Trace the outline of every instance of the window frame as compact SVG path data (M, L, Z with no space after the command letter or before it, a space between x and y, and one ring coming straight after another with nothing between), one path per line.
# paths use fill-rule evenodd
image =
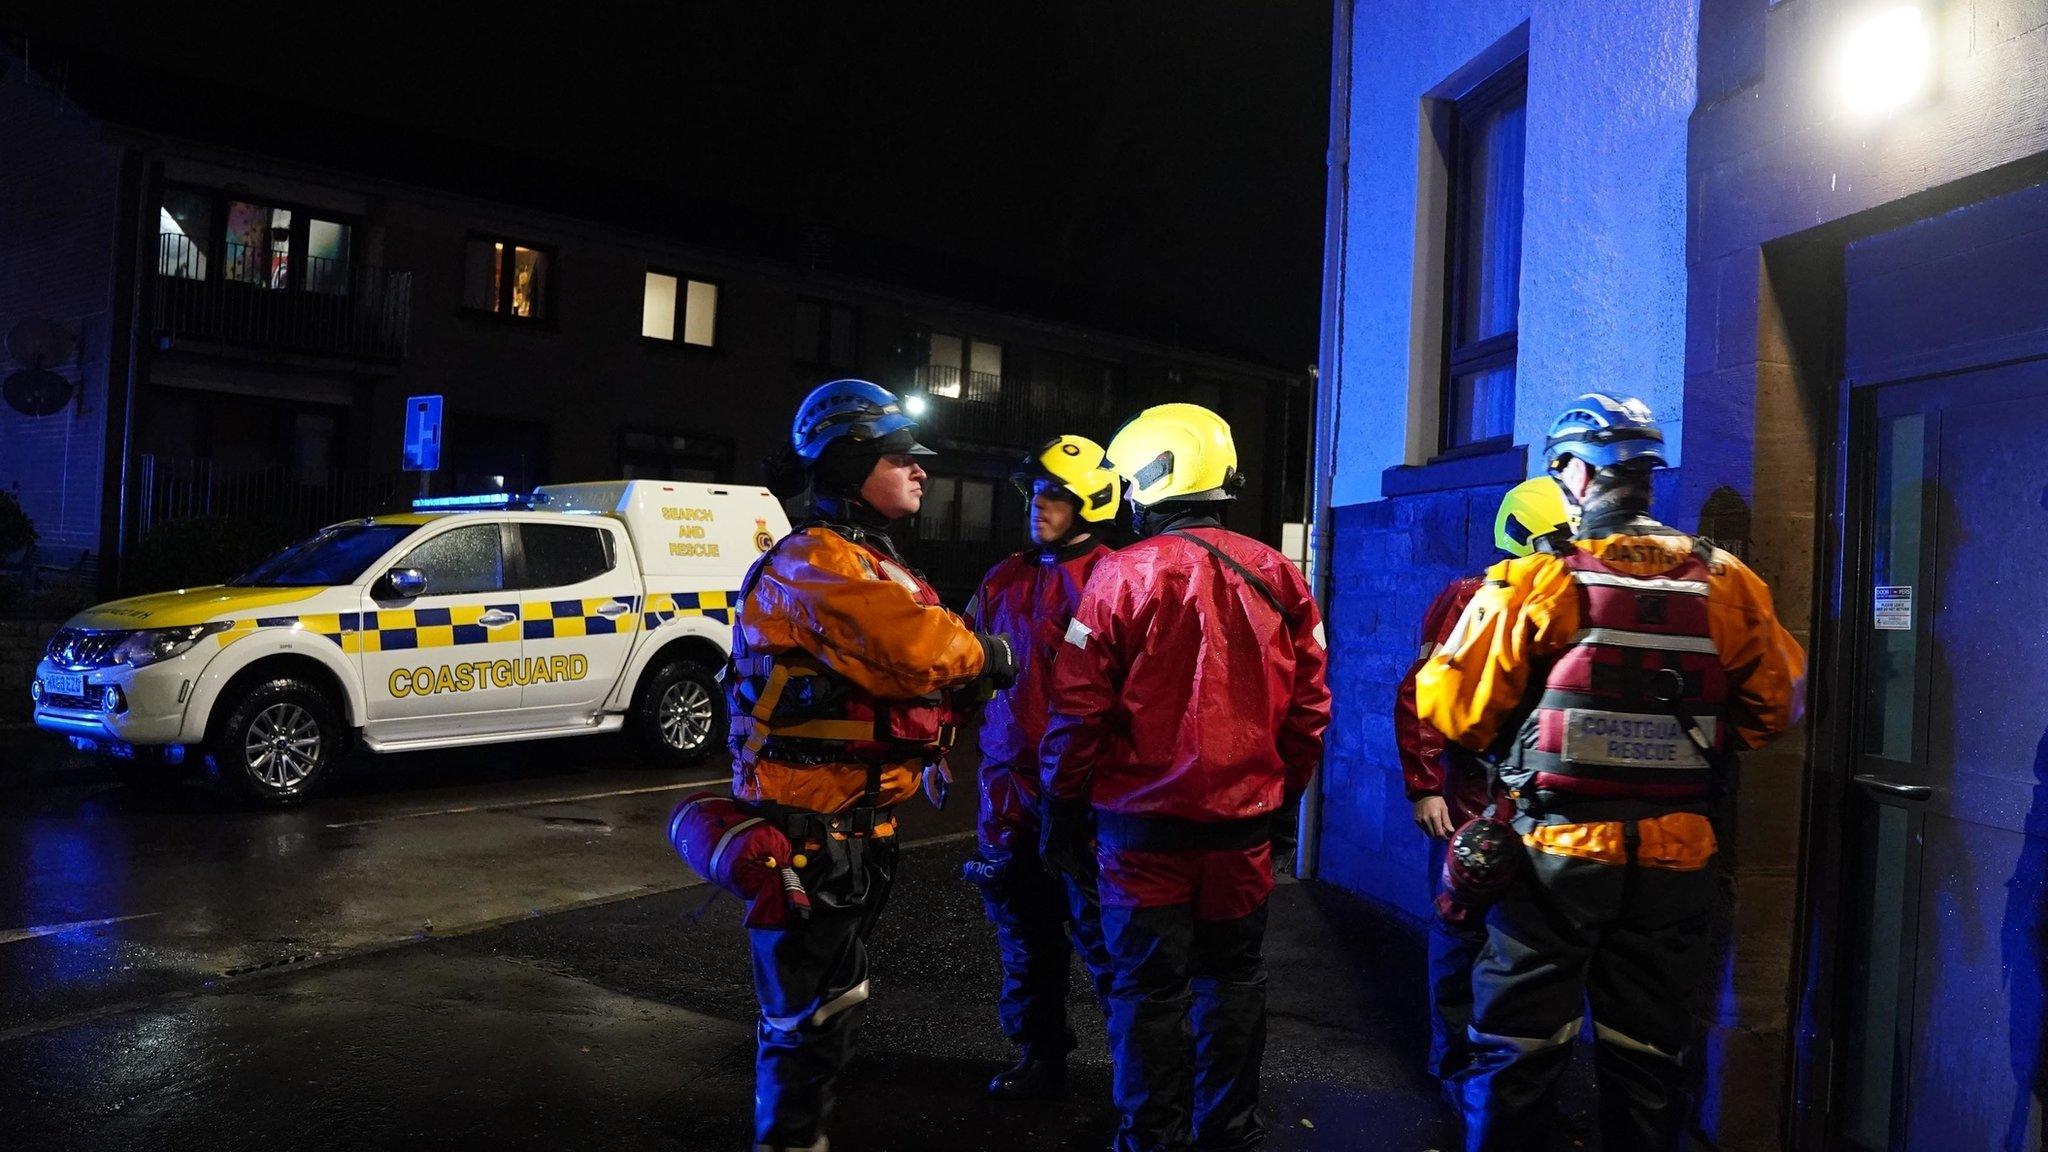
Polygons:
M1460 376L1518 365L1519 321L1508 331L1460 345L1456 342L1465 314L1465 299L1472 255L1463 248L1463 232L1472 197L1470 174L1464 161L1467 125L1483 119L1519 98L1523 106L1526 126L1528 56L1524 53L1495 71L1458 98L1446 102L1446 212L1444 236L1441 363L1437 385L1437 459L1451 459L1499 451L1513 443L1512 394L1508 429L1490 437L1467 441L1455 440L1455 381ZM1526 190L1526 136L1523 151ZM1526 199L1519 205L1526 220Z
M464 236L460 298L460 311L470 316L487 317L499 322L532 327L551 327L555 326L559 276L559 252L556 246L517 239L508 234L484 231L470 231ZM468 303L468 254L470 243L479 242L500 244L498 273L499 293L496 309L479 308ZM523 248L541 254L546 259L546 270L541 279L539 315L521 316L511 310L516 251Z
M685 348L702 353L722 350L719 327L720 314L724 309L724 301L727 284L721 279L685 271L675 267L649 263L643 268L642 285L642 327L639 338L650 347ZM646 278L649 274L672 277L677 282L677 297L672 333L667 339L645 333ZM714 289L718 301L714 306L712 343L699 344L688 341L683 334L687 327L688 288L692 282L707 285Z
M152 266L152 276L195 284L232 285L259 291L358 298L361 279L361 237L366 223L361 216L245 189L217 187L180 181L165 181L155 194L161 214L166 196L173 191L204 197L209 208L212 237L201 248L207 267L205 276L194 277L162 273L162 237L166 236L159 221L158 255ZM285 287L275 289L226 276L227 217L230 204L238 202L290 213L294 222L288 249ZM314 218L347 227L349 239L347 273L340 293L317 292L305 286L305 277L310 224Z

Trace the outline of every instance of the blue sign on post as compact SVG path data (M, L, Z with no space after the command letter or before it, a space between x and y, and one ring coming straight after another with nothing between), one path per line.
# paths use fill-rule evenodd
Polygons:
M403 470L410 471L430 472L438 469L442 443L442 418L443 398L439 395L409 397L406 402L405 429L402 462Z

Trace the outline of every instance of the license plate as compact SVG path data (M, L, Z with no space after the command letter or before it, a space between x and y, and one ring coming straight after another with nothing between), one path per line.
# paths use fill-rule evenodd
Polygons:
M53 694L81 697L85 694L85 678L83 674L65 673L49 673L44 675L43 681L46 692Z

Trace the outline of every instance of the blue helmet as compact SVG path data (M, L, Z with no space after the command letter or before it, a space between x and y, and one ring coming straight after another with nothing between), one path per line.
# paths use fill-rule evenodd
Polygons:
M1546 465L1555 471L1566 458L1578 458L1595 468L1606 468L1632 461L1648 461L1652 467L1667 467L1662 429L1646 405L1634 397L1619 399L1603 393L1588 393L1577 398L1553 421L1546 438Z
M895 394L869 381L848 378L831 381L812 390L798 409L790 434L795 453L807 463L816 463L832 443L844 439L877 453L936 454L916 442L916 422L904 413Z

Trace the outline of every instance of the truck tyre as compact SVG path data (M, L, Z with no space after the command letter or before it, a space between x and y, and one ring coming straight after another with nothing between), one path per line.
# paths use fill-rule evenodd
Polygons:
M246 799L264 807L285 807L298 804L317 791L330 774L343 749L343 728L337 711L320 688L298 677L284 676L251 684L212 726L207 743L207 763L210 774Z
M668 659L645 676L633 709L632 724L638 739L659 767L682 767L699 763L724 746L729 722L722 693L714 673L698 662L680 657Z

